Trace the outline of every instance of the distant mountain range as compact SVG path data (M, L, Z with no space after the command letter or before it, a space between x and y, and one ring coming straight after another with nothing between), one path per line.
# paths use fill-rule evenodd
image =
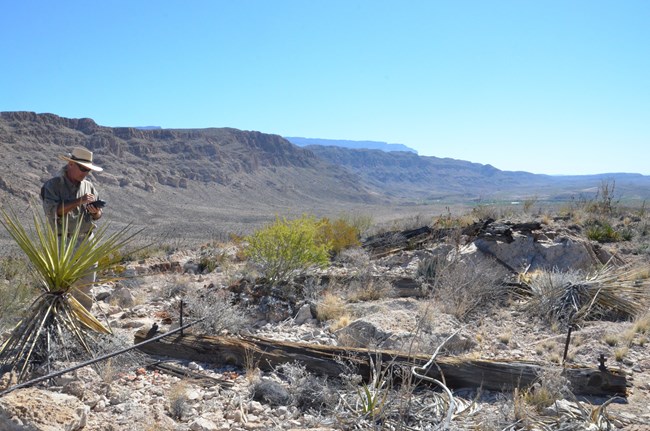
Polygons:
M236 232L246 226L258 224L278 214L334 214L360 208L375 215L415 205L462 203L519 200L529 198L553 201L593 198L604 181L615 183L616 198L641 201L650 199L650 176L617 173L586 176L552 176L500 170L488 165L466 161L417 155L414 151L389 144L366 141L384 149L358 149L346 147L346 143L365 144L358 141L337 141L301 138L289 138L253 131L243 131L230 128L172 129L99 126L90 118L74 119L30 112L1 112L0 117L0 205L36 200L42 182L56 174L64 163L58 158L80 144L95 152L97 164L105 168L104 172L92 175L111 211L111 220L125 223L134 221L152 227L192 232L202 238L214 230ZM291 143L297 139L302 147Z
M290 142L295 145L302 147L315 145L322 146L327 146L340 147L354 149L375 149L387 152L399 151L403 151L418 154L417 151L402 144L389 143L377 141L364 141L340 140L294 137L284 137Z

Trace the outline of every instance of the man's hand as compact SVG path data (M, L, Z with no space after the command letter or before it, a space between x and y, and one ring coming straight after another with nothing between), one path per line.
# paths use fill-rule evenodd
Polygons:
M89 193L84 195L80 198L80 202L79 205L89 204L90 203L95 201L96 199L95 195Z

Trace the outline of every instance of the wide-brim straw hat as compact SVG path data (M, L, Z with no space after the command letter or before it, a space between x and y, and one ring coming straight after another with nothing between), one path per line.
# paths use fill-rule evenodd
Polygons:
M104 169L98 166L93 163L93 153L87 149L80 147L78 147L73 149L71 153L67 156L59 156L63 160L73 162L92 170L93 171L100 172Z

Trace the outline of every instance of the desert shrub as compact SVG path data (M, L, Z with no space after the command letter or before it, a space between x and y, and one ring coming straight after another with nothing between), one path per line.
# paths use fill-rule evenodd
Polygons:
M532 387L515 393L515 403L522 402L528 407L532 407L538 413L551 406L557 401L572 396L570 388L570 383L563 375L561 369L548 368L542 371L536 384ZM518 413L524 413L527 409L520 404L521 409Z
M436 255L436 257L427 258L419 261L416 273L416 277L429 281L435 280L438 267L440 266L439 259Z
M532 212L533 206L537 203L538 199L539 198L537 196L529 197L523 200L523 211L525 214L529 214Z
M255 232L246 238L247 245L245 249L245 253L252 263L257 264L271 285L275 285L287 282L294 272L306 269L313 266L325 266L329 260L330 245L319 236L320 223L314 217L304 215L300 218L292 220L277 217L275 222Z
M470 214L456 215L452 214L450 207L446 207L446 213L439 216L433 218L433 227L437 229L458 229L463 228L470 225L474 222L474 218Z
M508 291L504 284L506 271L493 261L488 259L476 261L464 261L455 257L448 259L444 257L432 257L421 261L418 270L418 275L423 287L432 299L440 307L441 311L452 315L463 321L482 308L492 306L505 299Z
M285 377L289 384L289 390L295 405L302 411L315 411L317 412L330 411L335 407L338 401L338 395L328 384L327 379L310 374L304 365L299 363L287 363L280 366L278 370Z
M634 325L634 332L645 335L650 335L650 312L646 312L645 314L640 316L635 320Z
M502 217L503 213L503 209L493 204L483 203L478 203L471 211L471 215L475 218L479 220L498 219Z
M201 247L198 265L198 269L200 273L210 273L219 267L227 267L230 261L230 257L224 249L218 245L212 245L208 244Z
M210 335L217 334L226 329L231 333L236 333L246 325L247 321L245 315L240 307L233 304L232 294L227 291L214 288L204 288L195 290L187 290L186 294L183 299L186 305L185 310L189 313L191 318L195 320L202 319L195 327L197 330Z
M363 248L357 247L342 250L336 257L335 262L354 268L358 268L367 267L370 262L370 256Z
M330 249L333 254L337 255L342 251L360 245L359 238L359 233L358 229L348 223L343 219L339 219L331 221L327 218L322 218L319 224L319 240L330 245Z
M610 216L614 214L620 201L614 199L615 191L615 181L603 180L600 185L594 199L586 204L586 210L591 213L602 216Z
M251 393L252 399L262 402L271 406L288 406L293 402L292 395L284 384L270 379L257 379L251 386Z

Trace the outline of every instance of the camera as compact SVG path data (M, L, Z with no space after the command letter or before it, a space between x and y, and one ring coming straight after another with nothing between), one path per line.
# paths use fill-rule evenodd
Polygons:
M101 200L97 200L87 205L91 205L98 209L102 208L106 205L106 201Z

